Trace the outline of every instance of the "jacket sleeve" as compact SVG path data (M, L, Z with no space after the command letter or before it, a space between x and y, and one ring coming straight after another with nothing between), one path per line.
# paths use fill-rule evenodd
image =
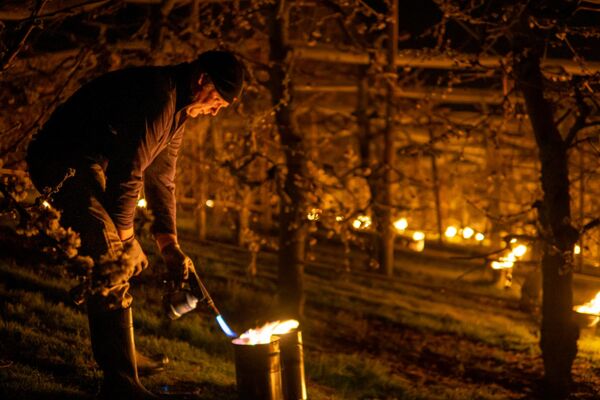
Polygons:
M161 137L169 132L173 113L172 106L168 100L156 109L145 118L138 119L132 118L124 125L113 127L115 138L114 152L106 169L107 183L105 197L108 211L118 229L125 230L133 227L137 201L143 182L143 175L159 144Z
M136 137L130 137L126 140L120 141L118 150L114 156L110 160L106 171L107 183L105 195L107 207L107 210L111 216L117 228L123 230L133 227L136 203L139 195L142 184L142 173L145 161L149 159L151 152L152 143L147 140L147 135L136 135Z
M175 188L176 163L179 150L182 142L184 130L182 126L175 134L165 149L160 152L149 167L145 170L144 177L145 196L149 207L153 214L154 220L151 230L153 234L159 233L163 233L176 235L176 211Z

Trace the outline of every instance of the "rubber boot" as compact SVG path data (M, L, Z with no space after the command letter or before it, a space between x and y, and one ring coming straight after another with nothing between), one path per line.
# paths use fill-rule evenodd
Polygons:
M136 359L138 374L140 376L150 376L164 371L166 366L169 362L168 357L164 354L159 354L155 356L150 357L146 356L138 351L136 351Z
M140 400L147 399L155 399L159 398L147 390L140 382L137 371L132 314L131 308L102 312L88 311L92 348L95 359L103 371L104 378L98 398L111 400L120 399Z

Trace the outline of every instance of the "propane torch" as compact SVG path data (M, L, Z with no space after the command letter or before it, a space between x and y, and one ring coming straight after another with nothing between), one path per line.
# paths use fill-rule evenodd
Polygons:
M225 334L229 337L234 338L238 336L227 324L214 302L208 291L200 278L194 269L190 268L188 280L189 290L184 289L173 292L165 297L165 308L170 319L176 319L186 313L195 309L199 301L205 301L209 308L215 313L217 323Z

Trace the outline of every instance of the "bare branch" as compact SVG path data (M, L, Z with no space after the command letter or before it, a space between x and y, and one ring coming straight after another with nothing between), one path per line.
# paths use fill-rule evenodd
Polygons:
M0 64L0 73L8 69L13 61L24 46L28 38L36 26L37 26L36 17L41 11L48 1L49 0L42 0L38 2L36 7L32 12L29 25L26 30L23 36L16 46L5 54Z
M595 219L585 224L582 228L580 232L580 235L582 235L588 231L598 226L600 226L600 218L595 218Z
M576 84L575 89L575 97L579 112L575 121L569 130L569 131L565 140L565 146L570 147L576 136L581 129L585 127L585 122L591 111L591 108L586 104L584 99L578 86Z

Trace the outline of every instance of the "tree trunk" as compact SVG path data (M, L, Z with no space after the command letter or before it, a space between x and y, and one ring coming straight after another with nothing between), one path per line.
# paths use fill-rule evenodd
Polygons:
M371 132L371 124L368 107L370 100L368 90L371 83L367 74L364 70L359 85L356 113L358 126L358 139L361 167L365 172L365 176L369 189L371 202L376 205L381 202L381 191L382 179L379 175L372 172L380 167L380 163L377 149L379 148ZM373 207L373 226L377 233L369 239L370 253L371 261L376 260L375 268L381 268L381 245L380 230L381 220L378 207Z
M567 147L554 122L551 104L544 97L543 79L540 68L540 59L533 45L516 56L515 71L523 94L538 148L541 165L541 183L543 191L543 200L538 210L541 234L544 241L542 258L543 292L541 335L540 345L545 369L544 386L545 398L561 399L568 397L571 380L571 368L577 352L577 342L579 331L572 318L572 284L573 264L572 249L578 238L578 234L571 224Z
M395 62L397 54L398 30L398 0L392 0L390 6L390 19L388 23L388 60L387 96L384 141L384 177L382 199L383 204L378 204L380 217L378 229L380 229L381 238L380 251L380 262L383 272L388 276L392 276L394 267L394 249L395 231L393 225L392 204L393 206L393 189L395 156L394 135L393 118L395 114L394 103L394 97L396 77L396 70Z
M430 157L432 180L432 189L434 197L435 210L436 214L436 224L438 236L438 242L441 243L444 241L444 237L443 222L441 200L441 183L439 177L438 167L437 164L436 149L434 145L431 145L431 150ZM429 138L432 143L434 139L433 129L431 126L428 130Z
M303 314L304 300L304 280L305 244L307 230L306 219L306 154L303 141L294 118L292 107L292 89L289 83L289 64L287 60L290 50L286 42L288 23L288 8L285 1L280 0L271 8L270 33L270 61L272 62L270 88L273 106L275 107L275 117L280 136L280 140L286 160L287 171L280 195L279 246L278 275L280 311L284 317L300 318Z

